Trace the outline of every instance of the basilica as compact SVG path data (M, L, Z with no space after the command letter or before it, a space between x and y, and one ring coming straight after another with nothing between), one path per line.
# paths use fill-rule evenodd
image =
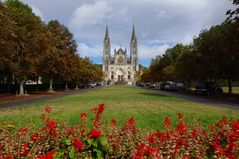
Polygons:
M103 50L102 67L104 74L104 82L110 84L117 83L133 85L136 83L136 74L139 70L138 59L137 40L134 26L133 26L131 39L130 44L130 55L128 58L127 54L127 50L120 47L118 50L114 49L114 54L112 57L111 52L111 45L109 33L108 26L106 26L106 30L104 40Z

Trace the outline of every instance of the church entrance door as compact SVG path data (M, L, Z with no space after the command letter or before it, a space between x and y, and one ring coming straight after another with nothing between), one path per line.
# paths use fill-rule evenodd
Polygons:
M124 81L124 80L123 76L124 78L122 70L118 70L117 69L116 74L118 78L118 82L120 82Z

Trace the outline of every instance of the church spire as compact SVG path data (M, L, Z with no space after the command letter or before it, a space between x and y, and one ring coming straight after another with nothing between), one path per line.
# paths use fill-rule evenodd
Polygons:
M132 35L131 40L136 39L135 28L133 24Z
M108 25L106 26L105 39L105 40L110 38L109 37Z

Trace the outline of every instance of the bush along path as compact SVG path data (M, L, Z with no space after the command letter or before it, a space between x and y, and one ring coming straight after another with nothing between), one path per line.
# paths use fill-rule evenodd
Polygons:
M51 107L47 106L44 113L40 117L42 120L42 127L37 127L31 124L27 127L16 129L14 123L2 123L0 129L0 159L7 159L29 158L40 159L59 159L67 158L71 159L86 158L130 158L134 159L149 158L155 159L166 158L182 158L186 159L193 158L197 159L214 158L220 158L239 159L239 119L229 121L224 116L218 123L209 126L209 130L207 131L200 127L199 123L195 123L190 126L184 119L183 114L178 113L178 122L176 126L172 126L169 116L164 119L164 130L153 132L149 132L137 128L134 118L130 118L122 125L117 125L117 121L113 119L108 122L102 119L102 114L105 108L104 104L100 104L99 106L91 109L95 116L89 120L89 115L83 112L79 114L81 118L78 125L70 126L66 122L61 125L51 119Z

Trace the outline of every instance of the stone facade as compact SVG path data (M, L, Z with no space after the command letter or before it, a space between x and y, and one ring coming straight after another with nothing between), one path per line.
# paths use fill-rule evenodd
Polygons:
M130 43L130 57L127 56L127 50L125 49L119 48L118 50L114 49L114 55L115 56L111 57L111 46L108 27L107 25L104 41L103 52L102 65L102 69L104 73L105 79L103 80L107 83L126 83L130 85L136 84L135 83L135 78L136 74L139 70L138 59L137 40L134 27L133 25L132 35Z

